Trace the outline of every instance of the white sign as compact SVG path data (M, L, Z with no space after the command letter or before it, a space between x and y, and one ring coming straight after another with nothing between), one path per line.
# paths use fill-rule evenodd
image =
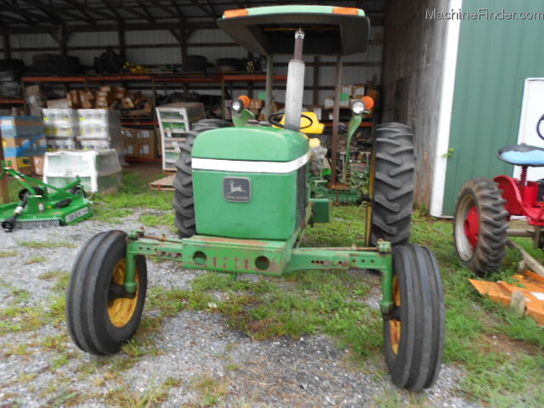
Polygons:
M544 78L527 78L525 81L523 98L518 138L518 144L523 143L539 147L544 148L544 140L538 136L536 128L540 118L544 115ZM534 180L544 179L544 167L529 167L528 172L528 180ZM521 166L515 166L514 171L514 176L519 178L521 171ZM541 133L544 132L544 124L541 124Z

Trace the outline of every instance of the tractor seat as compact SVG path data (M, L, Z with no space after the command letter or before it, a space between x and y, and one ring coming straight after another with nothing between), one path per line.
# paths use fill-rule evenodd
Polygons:
M519 144L517 145L512 145L501 148L498 152L498 158L507 163L514 165L536 167L544 167L544 148L534 146L525 144Z

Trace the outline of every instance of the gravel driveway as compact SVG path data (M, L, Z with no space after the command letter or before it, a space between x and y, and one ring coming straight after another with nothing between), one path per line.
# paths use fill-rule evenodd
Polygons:
M80 406L84 407L135 406L193 407L206 406L252 407L364 407L403 406L470 407L477 406L462 399L456 387L464 373L456 366L444 366L437 384L430 390L420 394L412 394L399 390L390 384L382 355L377 355L362 364L350 359L350 352L337 346L334 338L323 335L255 341L243 333L230 328L221 314L204 311L184 310L165 320L164 324L147 335L137 334L140 346L130 347L115 356L98 357L85 354L75 347L68 337L62 311L67 277L79 248L94 234L110 228L127 230L139 228L138 218L142 211L137 211L116 226L90 220L78 225L40 230L21 230L8 234L0 233L0 304L2 309L0 324L0 407ZM190 288L190 280L204 272L186 271L171 262L154 263L148 259L149 287ZM376 304L380 293L376 279L376 288L370 292L369 304ZM150 233L171 233L167 227L147 228ZM144 319L153 317L154 310L144 310Z

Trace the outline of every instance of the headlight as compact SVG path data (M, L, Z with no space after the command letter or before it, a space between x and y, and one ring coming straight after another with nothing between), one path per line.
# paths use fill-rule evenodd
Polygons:
M365 105L363 101L361 100L358 100L354 101L351 108L353 113L357 115L363 114L365 110Z
M233 101L231 105L231 108L234 112L239 113L244 109L244 104L242 100L238 99L237 99Z

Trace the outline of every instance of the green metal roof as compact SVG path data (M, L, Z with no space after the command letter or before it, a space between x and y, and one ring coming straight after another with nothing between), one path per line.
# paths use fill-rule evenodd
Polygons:
M363 10L357 9L331 6L299 5L283 5L240 9L238 14L230 10L225 12L222 18L217 21L219 27L225 31L234 41L251 51L262 54L293 54L294 34L296 30L301 29L305 32L304 53L312 55L347 55L365 51L368 43L370 23Z

